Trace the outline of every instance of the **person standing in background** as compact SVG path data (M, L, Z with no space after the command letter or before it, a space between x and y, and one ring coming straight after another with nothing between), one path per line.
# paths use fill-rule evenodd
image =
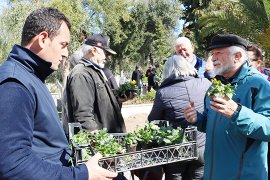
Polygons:
M101 34L94 34L86 39L82 47L83 56L77 65L72 70L68 76L65 90L66 92L67 119L62 123L66 127L68 123L79 122L84 130L89 131L99 130L105 128L106 128L109 133L121 133L126 131L124 120L122 116L120 107L116 98L111 88L108 84L106 75L104 73L103 69L106 62L106 53L116 54L108 45L108 37Z
M145 76L148 78L148 86L147 89L149 93L154 86L154 83L155 69L150 65L146 72Z
M215 75L211 69L208 69L209 66L206 66L206 62L204 61L199 57L194 54L194 46L191 42L187 37L180 37L175 40L175 53L184 57L187 61L193 65L198 72L198 77L205 77L210 80L211 80Z
M251 66L252 66L262 73L263 74L264 74L268 77L268 81L270 81L270 69L265 68L264 63L263 57L263 53L261 49L258 46L254 45L250 45L248 48L248 55L250 62Z
M135 69L132 74L131 80L135 80L136 82L136 84L139 90L139 95L141 91L141 85L142 75L141 71L140 71L138 66L136 66Z
M148 121L159 120L167 120L172 127L176 129L176 128L180 127L184 129L188 126L188 124L184 116L184 109L189 101L195 102L196 107L201 113L203 110L203 105L206 92L211 84L209 80L205 78L197 78L197 70L188 62L181 56L173 55L175 56L170 57L165 64L162 77L162 82L158 90L157 90L154 102L153 107L148 117ZM198 152L199 156L198 160L194 160L185 162L180 162L168 164L163 166L165 174L165 179L173 180L177 180L202 179L203 177L204 160L203 156L205 144L205 133L198 132L197 136L198 148Z

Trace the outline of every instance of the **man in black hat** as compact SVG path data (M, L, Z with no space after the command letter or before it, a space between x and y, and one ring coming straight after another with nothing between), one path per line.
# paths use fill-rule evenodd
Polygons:
M67 78L65 93L67 104L67 114L68 118L62 122L67 132L67 122L77 122L81 123L83 129L87 131L92 131L107 128L109 133L121 133L126 131L124 122L119 105L109 85L108 85L106 76L103 71L106 60L106 53L115 54L117 53L109 47L109 37L101 34L95 34L88 38L87 38L81 49L83 54L83 56L77 65L71 71Z
M232 88L234 91L232 98L218 97L205 97L204 113L199 113L195 110L193 101L185 108L185 117L188 122L195 123L200 131L206 132L205 160L204 179L267 179L267 141L270 141L270 105L269 101L270 97L270 84L264 76L255 69L250 67L247 54L248 41L236 35L229 34L219 35L214 36L208 49L211 51L214 68L216 75L216 79L220 80L224 84L231 84L236 86Z

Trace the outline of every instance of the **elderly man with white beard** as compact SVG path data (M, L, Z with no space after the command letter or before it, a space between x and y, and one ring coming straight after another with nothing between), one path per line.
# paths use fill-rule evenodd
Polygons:
M208 49L211 51L214 68L216 75L216 79L220 80L224 84L229 84L236 85L234 89L234 94L231 99L216 97L211 98L207 96L204 103L204 109L203 113L196 112L193 101L187 106L184 113L187 121L193 124L197 125L199 131L206 132L205 160L204 179L243 179L247 180L252 179L267 179L267 141L270 141L270 105L269 101L270 97L270 84L264 76L255 69L250 67L247 56L247 52L248 42L244 39L236 35L229 34L219 35L214 36Z

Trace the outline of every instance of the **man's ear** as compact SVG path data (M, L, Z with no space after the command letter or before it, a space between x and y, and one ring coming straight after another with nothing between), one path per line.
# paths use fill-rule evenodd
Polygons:
M238 51L240 52L236 52L234 56L236 61L239 62L239 61L242 57L242 52Z
M41 49L42 48L43 49L45 47L46 43L49 39L49 36L47 32L45 31L41 31L43 32L39 33L38 38L38 43Z
M98 48L94 47L92 49L92 54L95 55L96 55L98 50L96 49Z

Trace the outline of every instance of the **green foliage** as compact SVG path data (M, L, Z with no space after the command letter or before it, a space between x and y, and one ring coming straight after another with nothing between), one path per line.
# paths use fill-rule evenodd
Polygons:
M219 97L223 98L224 97L228 97L230 100L234 94L234 90L237 86L238 85L225 84L227 85L222 84L222 82L221 81L214 78L212 81L212 85L210 89L207 94L211 98L215 97Z
M95 133L81 131L75 135L71 138L72 142L76 145L85 146L90 145L94 153L98 152L102 154L102 155L106 157L111 156L118 154L124 153L127 151L122 147L131 147L131 145L138 145L142 147L150 145L151 148L153 144L160 146L176 144L182 143L183 137L183 129L180 128L174 129L171 127L161 128L151 122L146 122L144 128L138 130L127 134L122 141L117 141L113 135L107 133L106 129L100 130ZM93 155L90 150L83 148L82 151L83 160L86 160Z
M253 0L241 0L237 1L231 0L230 1L212 0L208 7L201 12L201 16L198 20L199 25L201 30L200 36L200 40L205 44L204 47L208 46L211 37L218 33L230 33L239 35L253 42L257 43L256 36L261 33L269 26L269 22L266 10L263 1Z
M159 136L157 138L157 143L161 145L167 145L178 144L182 143L183 129L180 127L176 128L178 129L173 129L170 125L169 127L161 127L159 132Z
M160 128L156 125L150 122L147 122L144 127L144 128L137 131L136 133L138 140L139 143L144 144L148 144L156 142L156 139L158 136Z
M138 87L136 85L136 81L134 80L130 82L126 82L123 84L121 84L117 90L117 94L121 95L119 96L125 96L123 95L129 96L129 93L135 93L133 92L137 93L138 89Z
M139 98L142 100L145 100L154 101L156 93L156 91L155 90L151 90L151 91L146 93L145 95L141 95Z
M144 128L128 134L125 138L125 142L129 145L134 144L140 144L141 146L146 145L158 144L160 146L176 144L182 143L183 129L180 127L176 128L178 129L173 129L171 126L167 127L159 127L151 122L146 122Z
M23 2L20 1L13 3L7 8L2 8L2 12L0 18L0 50L1 48L0 55L0 63L1 63L6 59L8 54L11 50L13 45L16 44L20 44L21 38L21 33L24 22L29 13L30 12L38 7L42 7L40 3L30 4L30 2Z
M128 136L125 136L124 141L125 144L128 145L136 145L137 144L139 139L138 138L137 132L131 132L126 135Z
M106 129L105 129L97 131L95 134L93 134L89 132L83 132L81 131L73 137L72 136L72 141L77 144L83 145L84 144L90 144L95 153L97 152L101 153L104 157L113 156L120 153L123 153L124 151L123 147L119 144L113 136L114 135L108 134ZM90 151L85 152L90 156L92 155Z

